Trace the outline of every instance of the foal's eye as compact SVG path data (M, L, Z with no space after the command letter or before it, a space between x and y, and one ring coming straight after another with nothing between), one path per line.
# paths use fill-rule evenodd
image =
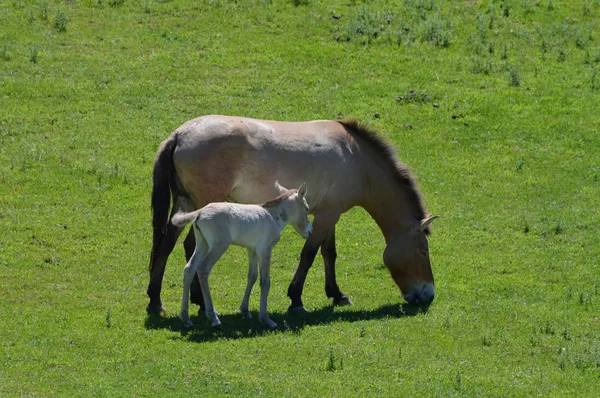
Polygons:
M418 250L420 254L424 257L427 257L428 254L426 250L420 249Z

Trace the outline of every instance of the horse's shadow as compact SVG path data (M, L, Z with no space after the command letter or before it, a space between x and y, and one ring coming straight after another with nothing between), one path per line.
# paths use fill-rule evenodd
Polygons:
M165 316L154 314L149 314L146 319L145 324L146 329L167 329L180 334L173 339L183 339L194 342L203 342L221 339L232 339L251 338L274 333L291 333L300 334L305 326L322 325L338 321L351 322L388 318L401 318L427 312L428 307L406 304L387 304L373 310L350 310L336 311L334 306L328 306L306 313L270 313L270 317L279 325L277 329L270 330L256 319L258 314L254 311L252 319L245 319L240 313L219 315L223 328L222 330L217 330L211 327L207 318L203 315L191 316L194 327L190 329L185 328L181 320L176 316Z

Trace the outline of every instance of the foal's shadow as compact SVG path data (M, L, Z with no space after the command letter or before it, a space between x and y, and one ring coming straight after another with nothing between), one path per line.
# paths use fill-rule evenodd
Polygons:
M306 313L271 313L269 317L280 326L274 330L268 330L265 325L257 321L258 313L254 311L252 319L246 319L240 313L219 315L223 329L219 330L212 328L207 318L203 315L190 317L195 326L190 329L183 327L183 323L176 315L170 316L163 316L155 314L149 314L146 319L145 324L146 329L167 329L180 334L172 339L182 339L195 342L202 342L220 339L236 339L256 337L276 333L301 333L305 326L320 325L327 324L338 321L353 322L389 318L401 318L427 312L429 307L406 304L387 304L373 310L352 310L336 311L334 306L328 306Z

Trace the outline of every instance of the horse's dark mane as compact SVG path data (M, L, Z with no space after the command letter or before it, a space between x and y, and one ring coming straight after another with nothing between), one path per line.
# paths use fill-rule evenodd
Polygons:
M427 216L420 193L417 188L415 180L406 166L398 160L395 149L375 130L353 119L339 121L350 135L359 139L367 145L376 153L381 155L384 162L388 165L397 184L403 187L407 197L407 199L414 210L415 216L419 218L419 221L425 219Z
M266 202L261 205L263 208L267 208L275 206L279 204L283 201L288 198L292 195L298 191L296 189L292 189L288 191L287 191L275 198Z

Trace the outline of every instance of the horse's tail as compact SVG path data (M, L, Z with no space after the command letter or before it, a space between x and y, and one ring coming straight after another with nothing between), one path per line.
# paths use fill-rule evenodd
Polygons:
M199 215L200 211L201 210L197 210L192 212L186 213L182 212L178 212L171 217L171 223L176 226L181 227L183 227L192 222L196 220Z
M153 239L149 270L151 276L152 274L156 256L164 236L171 206L171 197L175 198L180 190L177 185L177 176L173 161L173 154L177 144L177 134L173 133L165 140L160 145L154 162L153 177L153 186L151 198L151 207L153 215L152 221L153 231Z

